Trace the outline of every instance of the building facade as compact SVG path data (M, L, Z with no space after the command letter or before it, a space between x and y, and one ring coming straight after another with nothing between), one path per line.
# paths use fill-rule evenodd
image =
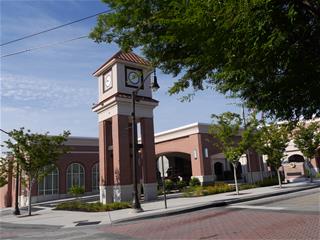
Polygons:
M32 202L40 202L69 197L68 191L72 186L77 185L84 187L86 194L97 194L99 191L99 147L97 138L77 137L69 137L65 145L69 147L69 152L60 157L60 158L56 163L55 168L51 173L44 177L42 181L34 183L31 194L32 194ZM15 179L10 176L8 184L0 189L0 207L14 206L15 186ZM20 183L19 190L19 202L20 206L27 206L28 193L26 188Z
M161 169L157 165L162 156L164 159L165 176L169 178L179 178L187 181L192 177L197 177L203 185L221 181L232 181L233 177L232 168L221 152L215 145L217 141L213 136L208 133L209 124L199 123L192 124L158 133L154 135L155 148L154 167L154 175L159 176ZM68 190L74 185L79 185L84 186L86 195L99 195L100 189L99 142L99 138L73 137L69 137L66 145L70 147L70 152L64 155L57 161L55 170L44 178L41 182L35 184L32 191L32 202L40 202L69 197ZM270 169L266 163L266 159L262 158L255 153L251 152L248 162L246 155L242 156L237 170L237 174L239 181L246 182L254 182L270 175ZM304 158L291 141L287 149L287 155L283 165L289 169L285 172L288 182L293 181L306 180L304 168ZM8 207L14 205L15 188L15 179L10 177L8 184L0 189L0 207ZM21 206L27 206L27 191L20 185L19 194L19 202ZM315 173L319 172L320 157L310 160ZM143 156L140 150L139 159L139 169L140 169ZM139 182L143 187L142 169L139 174L140 177Z

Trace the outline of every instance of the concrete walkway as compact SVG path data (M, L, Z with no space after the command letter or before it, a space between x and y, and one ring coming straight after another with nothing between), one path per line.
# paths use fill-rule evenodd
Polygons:
M11 214L4 214L4 210L1 211L1 222L16 224L29 224L29 228L36 228L40 225L60 226L65 228L83 225L112 224L131 221L165 216L194 211L207 208L220 206L263 198L279 195L286 194L293 192L301 191L312 188L320 188L320 181L317 180L313 183L305 182L284 184L282 190L278 186L264 187L240 191L240 195L237 195L233 192L223 193L214 195L199 197L190 197L186 198L179 195L173 198L169 198L167 201L168 208L164 209L164 202L162 196L156 201L143 203L142 206L144 212L139 213L135 213L130 209L126 209L107 212L86 212L68 211L54 210L50 207L46 207L41 205L34 206L33 215L31 216L27 216L27 210L21 210L22 215L18 216L15 216Z

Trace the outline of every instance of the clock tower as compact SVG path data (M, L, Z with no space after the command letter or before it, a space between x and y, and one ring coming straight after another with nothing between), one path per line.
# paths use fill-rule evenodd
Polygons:
M145 76L149 76L152 69L149 62L132 52L127 53L119 51L94 72L94 76L98 78L99 93L98 103L91 109L98 114L99 130L99 161L100 201L104 203L109 202L129 201L132 200L133 186L132 141L131 113L132 115L131 93L139 87L143 81ZM139 125L140 134L138 166L138 186L143 186L144 200L148 201L156 198L157 194L156 163L154 141L153 110L159 103L152 98L151 83L151 77L144 80L144 84L136 97L136 120Z

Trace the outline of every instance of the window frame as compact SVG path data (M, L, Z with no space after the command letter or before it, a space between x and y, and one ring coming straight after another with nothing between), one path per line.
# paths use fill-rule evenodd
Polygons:
M38 195L41 196L45 196L59 194L59 178L60 174L59 169L56 165L55 167L50 173L43 177L44 178L40 181L42 182L38 182ZM51 177L51 189L47 189L46 186L46 182L48 177ZM56 176L56 188L54 188L55 178ZM47 191L49 191L52 193L47 193ZM56 172L56 174L53 174L53 172ZM42 186L42 190L41 188Z
M85 188L85 167L80 163L70 163L68 167L66 173L66 187L67 193L70 189L70 188L74 186L73 182L74 176L74 175L78 175L78 178L79 186ZM74 172L74 166L78 166L77 165L79 166L79 172L77 173ZM83 177L83 186L81 183L81 174ZM69 176L71 177L70 180L71 186L69 186ZM81 167L83 170L83 172L81 172ZM70 172L69 174L69 170L70 168Z
M98 192L99 190L99 164L98 162L96 163L92 166L91 172L92 176L91 174L92 179L91 186L92 192ZM96 182L96 186L94 186L94 182Z

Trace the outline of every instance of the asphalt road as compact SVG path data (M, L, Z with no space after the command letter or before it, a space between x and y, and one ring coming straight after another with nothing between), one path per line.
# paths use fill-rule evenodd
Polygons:
M210 239L281 239L320 239L320 189L313 189L305 191L269 198L236 204L225 207L207 209L195 212L173 216L139 221L124 224L97 226L84 226L66 229L61 229L57 227L39 226L32 227L25 225L2 224L0 239L114 239L197 239L201 240Z

